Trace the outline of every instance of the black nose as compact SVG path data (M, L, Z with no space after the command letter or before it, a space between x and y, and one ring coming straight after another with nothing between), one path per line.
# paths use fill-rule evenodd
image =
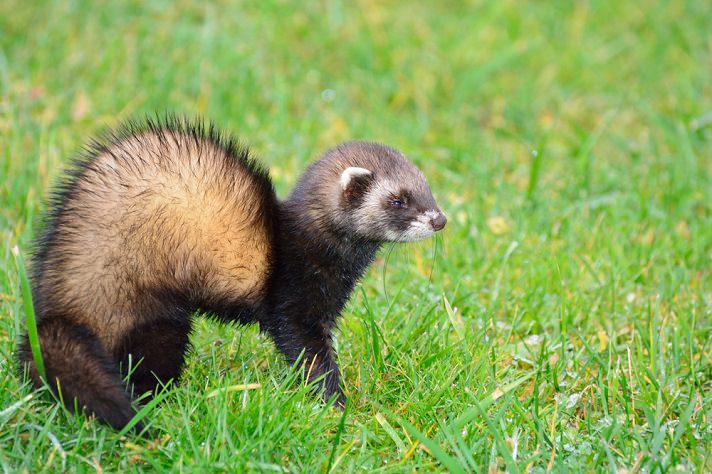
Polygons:
M434 231L438 231L442 229L445 225L447 221L447 219L443 213L441 211L436 218L431 219L430 224Z

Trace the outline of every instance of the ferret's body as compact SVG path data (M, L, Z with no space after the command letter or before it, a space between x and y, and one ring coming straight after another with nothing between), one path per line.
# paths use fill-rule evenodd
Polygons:
M309 168L287 201L278 201L267 173L231 140L222 139L217 132L177 121L126 127L94 145L56 194L33 261L33 287L41 349L50 386L58 386L67 405L83 407L116 428L125 426L134 414L131 397L120 379L131 362L136 368L130 379L135 395L154 389L157 383L179 378L194 312L203 309L220 320L244 323L258 322L291 363L303 352L312 378L327 374L323 382L324 396L345 403L331 345L331 332L348 297L383 241L422 239L445 224L421 174L397 151L375 144L356 142L336 147ZM421 206L416 217L398 222L379 222L395 207L404 212L408 200ZM20 348L20 361L29 366L32 380L39 381L26 338Z

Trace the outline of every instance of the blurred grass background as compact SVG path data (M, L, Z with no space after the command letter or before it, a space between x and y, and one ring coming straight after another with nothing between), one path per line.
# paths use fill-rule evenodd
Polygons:
M712 5L704 1L446 2L238 2L137 1L116 2L4 0L0 5L0 465L7 471L152 469L156 470L409 471L417 469L479 472L565 470L709 472L712 468L712 322ZM121 438L87 418L69 416L45 395L33 393L16 377L12 356L22 314L18 280L10 249L17 244L27 253L34 219L54 178L91 135L126 118L167 111L204 116L243 139L270 168L280 196L286 194L308 162L329 147L347 139L374 139L402 149L424 172L450 220L433 261L434 241L383 252L346 309L338 342L350 406L341 430L341 414L322 408L292 378L269 342L253 330L200 325L184 380L149 417L160 435L149 442ZM260 383L262 388L206 397L211 391L240 383Z

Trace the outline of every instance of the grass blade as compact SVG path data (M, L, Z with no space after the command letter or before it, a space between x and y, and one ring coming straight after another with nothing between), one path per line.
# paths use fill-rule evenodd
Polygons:
M26 324L29 342L37 371L42 380L46 380L45 368L40 348L39 339L31 290L23 258L17 246L12 249L20 279L21 289L26 319Z
M456 312L452 307L448 299L443 294L443 300L448 317L454 329L458 336L459 340L463 340L465 337L465 330L463 321L459 313Z
M168 396L169 392L168 388L173 384L170 380L168 383L164 385L162 390L148 403L141 408L136 414L118 434L119 437L125 436L135 426L144 418L159 404Z
M332 446L332 449L327 467L326 472L331 472L333 465L334 460L338 446L340 438L344 430L345 421L347 414L348 410L348 406L346 406L343 411Z
M435 441L429 438L418 430L411 424L404 420L399 420L400 424L407 430L409 434L419 440L428 450L431 455L437 460L451 473L465 473L465 471L455 458L446 453Z
M532 372L510 383L498 388L485 398L479 401L477 405L470 408L464 412L447 427L449 429L458 431L462 429L465 425L479 416L496 401L500 397L512 391L534 376L535 372Z
M408 450L405 444L392 426L387 420L381 413L377 413L375 417L378 422L381 426L386 432L396 445L400 453L404 453Z

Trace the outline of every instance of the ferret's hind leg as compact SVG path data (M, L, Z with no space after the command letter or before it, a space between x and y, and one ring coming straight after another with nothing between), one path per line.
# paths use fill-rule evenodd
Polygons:
M135 415L131 397L126 391L121 379L118 368L96 336L86 327L73 324L67 318L60 315L52 315L41 320L38 324L38 335L48 383L55 393L60 394L69 411L74 411L75 403L80 410L84 408L87 412L116 429L122 429ZM40 387L41 383L33 358L28 338L25 334L21 342L18 353L22 369L28 367L28 373L34 385ZM135 429L139 430L143 427L138 424Z
M129 386L133 385L133 394L138 397L150 391L150 396L155 396L161 387L173 379L176 383L181 375L185 354L189 345L189 336L191 329L191 322L189 318L178 317L171 319L163 319L138 326L127 335L120 347L120 353L118 357L121 361L122 371L127 372L131 368L129 379Z

